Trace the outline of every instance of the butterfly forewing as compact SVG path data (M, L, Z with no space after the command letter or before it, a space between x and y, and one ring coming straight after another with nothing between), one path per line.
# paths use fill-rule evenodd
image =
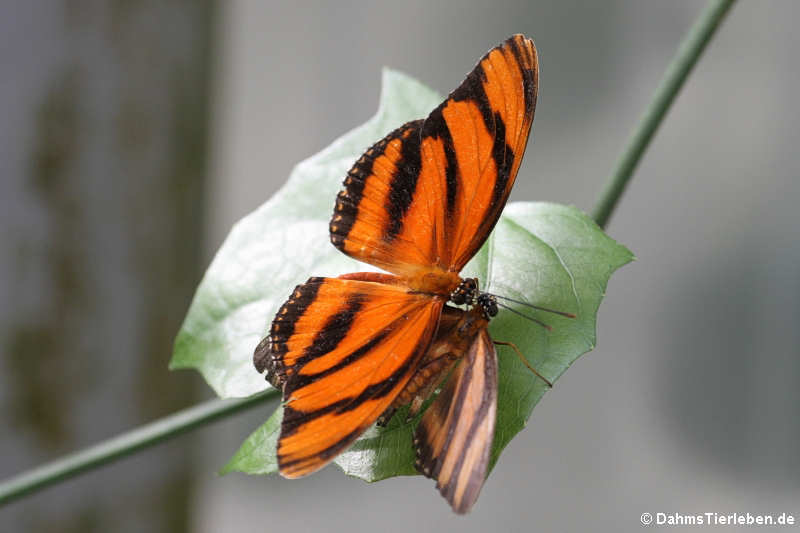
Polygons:
M458 272L481 246L497 222L513 185L524 153L534 114L538 82L538 62L532 41L521 36L514 36L487 54L465 80L438 109L433 112L423 127L423 136L450 138L457 163L455 190L448 191L448 266Z
M351 170L340 193L331 225L331 242L346 254L403 276L416 273L421 267L441 271L458 272L484 242L497 220L508 197L523 155L535 108L538 78L538 64L533 42L518 34L490 51L460 85L427 119L406 124L372 147Z
M350 279L314 278L298 287L276 316L270 333L272 350L267 369L270 374L282 377L285 408L277 452L280 472L287 477L300 477L321 468L353 442L392 402L406 384L429 344L441 311L443 301L410 292L403 286Z
M474 337L462 359L449 377L443 389L423 416L415 432L415 442L419 468L421 472L437 481L437 487L458 514L468 512L477 499L487 474L495 426L497 403L497 363L496 352L487 331L483 326Z

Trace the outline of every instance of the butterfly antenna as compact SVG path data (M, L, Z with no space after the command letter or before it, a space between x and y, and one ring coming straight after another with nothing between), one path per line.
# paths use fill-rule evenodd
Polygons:
M522 301L518 300L508 297L494 294L490 294L490 295L500 299L508 301L531 308L560 315L565 317L572 318L576 318L576 314L551 309L539 306Z
M552 331L552 327L545 323L533 317L527 315L516 310L509 306L505 305L501 302L497 302L497 305L533 322L543 327L548 331Z
M527 368L531 370L534 374L544 381L548 385L551 389L553 386L552 382L540 374L527 360L523 355L516 345L510 342L498 341L492 341L497 345L503 345L511 347L516 353L519 358Z

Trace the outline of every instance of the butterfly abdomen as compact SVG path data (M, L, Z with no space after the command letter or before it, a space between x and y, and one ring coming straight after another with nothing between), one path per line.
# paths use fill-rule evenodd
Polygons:
M451 350L431 360L423 363L394 402L392 408L412 404L408 417L413 417L419 412L423 404L433 393L436 387L459 357Z

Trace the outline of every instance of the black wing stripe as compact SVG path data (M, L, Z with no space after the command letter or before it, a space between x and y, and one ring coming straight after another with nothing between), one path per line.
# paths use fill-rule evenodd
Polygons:
M304 350L303 355L298 358L295 364L299 369L308 362L334 350L345 337L350 330L357 314L362 308L367 297L362 294L352 294L347 296L344 308L331 316L315 335L311 344Z
M390 191L386 199L384 207L389 214L389 224L384 233L383 238L385 242L390 242L402 232L404 218L413 201L416 190L421 168L420 142L417 133L412 131L411 136L402 143L401 152L401 159L402 165L397 168L390 183Z
M292 380L292 390L298 390L338 371L357 361L366 355L373 349L384 342L390 331L385 330L367 341L367 342L336 364L323 371L312 374L297 373Z
M446 212L448 217L452 216L456 206L456 200L458 192L458 167L452 135L442 114L443 105L439 105L429 116L425 121L422 130L423 136L442 140L443 144L446 161L445 174L446 198Z

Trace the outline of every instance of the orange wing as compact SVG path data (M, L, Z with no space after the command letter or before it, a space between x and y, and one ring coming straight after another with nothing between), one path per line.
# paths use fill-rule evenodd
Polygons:
M332 243L346 254L404 277L417 275L421 266L437 272L458 272L478 250L493 228L507 200L523 156L534 114L538 83L538 61L533 41L517 34L487 53L459 87L425 119L407 123L370 148L350 170L338 197L330 228Z
M416 429L414 442L417 454L417 468L425 475L437 480L437 487L450 504L455 512L462 514L468 512L477 499L487 474L494 433L497 403L497 361L495 349L484 324L474 336L465 355L455 368L442 391L425 413Z
M435 331L443 303L440 299L412 292L402 285L393 284L390 276L365 274L336 278L312 278L296 288L292 296L279 311L273 322L268 343L261 342L253 358L260 371L267 370L268 379L277 386L282 386L285 408L277 451L279 470L284 477L294 478L309 474L323 467L348 446L386 409L405 386L427 348Z

